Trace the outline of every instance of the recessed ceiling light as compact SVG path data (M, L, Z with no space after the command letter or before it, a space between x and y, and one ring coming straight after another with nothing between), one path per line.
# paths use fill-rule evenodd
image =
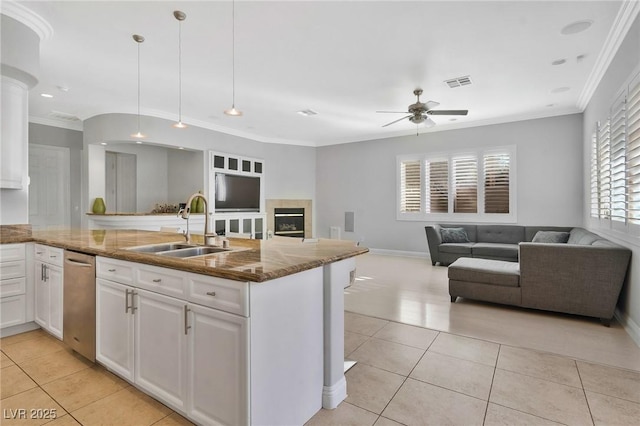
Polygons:
M69 88L65 86L60 85L56 86L58 90L59 90L63 92L68 92L69 90Z
M136 144L142 144L142 141L136 141Z
M554 60L552 63L552 65L561 65L565 63L566 63L566 59L557 59L559 60Z
M584 31L588 29L593 24L593 20L581 20L583 21L578 21L570 24L561 29L561 34L565 35L569 35L579 33Z
M551 89L551 93L560 93L569 91L571 89L568 87L559 87L552 90Z
M184 147L180 147L177 149L181 150L184 150Z
M303 116L311 116L319 114L315 111L311 109L307 109L303 110L297 111L297 113Z
M556 105L552 103L551 104L547 104L546 107L553 107Z
M108 144L105 142L100 143L102 146L106 146Z
M53 98L53 95L46 93L41 93L40 96L46 98Z

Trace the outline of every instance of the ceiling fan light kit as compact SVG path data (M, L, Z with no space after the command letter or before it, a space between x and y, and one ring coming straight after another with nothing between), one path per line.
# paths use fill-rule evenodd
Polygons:
M406 119L417 125L424 123L424 126L429 128L434 126L437 124L428 116L433 115L467 115L469 110L434 110L434 108L440 105L438 102L432 101L428 101L425 103L420 102L420 97L423 92L421 88L417 88L412 92L417 98L416 102L408 106L407 111L376 111L379 113L391 113L408 114L408 115L383 125L382 127L386 127Z
M174 128L182 129L187 127L182 121L182 58L182 52L181 29L182 23L186 18L186 14L181 11L177 10L173 12L173 15L179 23L178 42L179 52L178 50L179 73L179 117L178 122L173 125Z

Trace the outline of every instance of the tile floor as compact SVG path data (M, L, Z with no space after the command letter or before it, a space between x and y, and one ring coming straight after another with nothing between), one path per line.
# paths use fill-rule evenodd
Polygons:
M359 361L347 374L348 398L336 410L320 410L307 425L392 425L405 424L500 425L529 424L628 425L637 424L640 417L640 350L616 323L609 329L587 319L508 308L462 300L451 306L446 289L446 268L433 267L424 259L398 258L369 254L358 258L358 282L347 290L345 297L345 356ZM61 342L40 330L0 339L1 424L102 425L186 425L188 421L99 366L90 364L72 352ZM57 419L14 420L17 409L26 409L28 417L32 408L42 415L48 410L56 410Z

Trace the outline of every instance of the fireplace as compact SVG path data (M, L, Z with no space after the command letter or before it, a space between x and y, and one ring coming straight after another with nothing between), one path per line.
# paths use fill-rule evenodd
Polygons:
M274 235L302 238L305 237L305 208L274 208Z

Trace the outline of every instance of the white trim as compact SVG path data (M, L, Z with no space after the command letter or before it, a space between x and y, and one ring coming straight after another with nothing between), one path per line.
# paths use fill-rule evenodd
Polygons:
M54 127L62 128L70 130L83 131L83 121L72 122L68 122L56 119L38 117L34 116L29 116L29 122L32 123L44 125Z
M577 106L581 112L585 110L600 82L604 76L620 46L624 40L636 17L640 11L640 1L623 1L602 49L578 99Z
M27 26L37 34L41 41L48 39L53 36L54 32L53 27L41 16L21 4L11 0L4 0L2 3L1 13Z
M623 327L624 329L636 344L636 345L640 347L640 327L634 320L624 313L617 308L615 309L614 316Z
M429 259L429 253L427 249L423 252L406 251L385 249L369 248L369 252L373 254L380 255L390 256L403 257L422 258Z
M346 399L347 395L347 387L346 378L343 376L338 382L331 386L323 386L322 399L322 407L326 409L335 409L340 403Z

